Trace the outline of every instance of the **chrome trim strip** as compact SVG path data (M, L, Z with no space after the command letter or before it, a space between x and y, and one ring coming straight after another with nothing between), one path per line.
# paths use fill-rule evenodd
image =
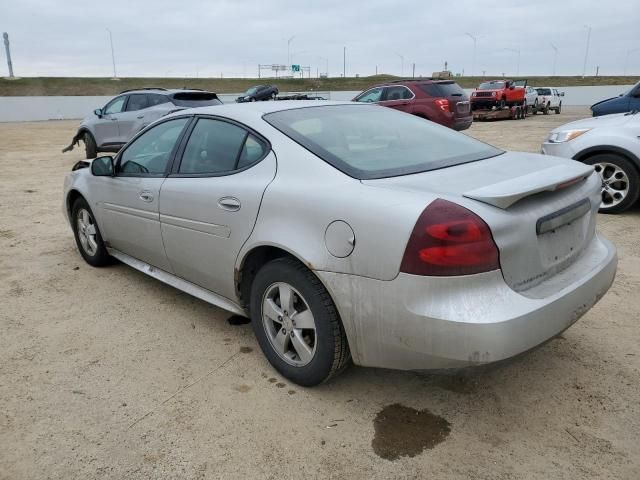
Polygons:
M163 214L160 214L160 220L162 224L187 229L194 230L203 233L225 238L230 238L231 229L228 226L209 223L192 220L180 217L171 216Z
M132 208L114 204L106 202L102 204L105 210L115 211L114 212L126 214L151 220L159 221L159 213L156 211L151 211Z
M228 311L245 317L246 313L241 307L231 300L189 282L183 279L143 262L112 248L107 248L108 253L122 262L139 271L175 288L211 304Z

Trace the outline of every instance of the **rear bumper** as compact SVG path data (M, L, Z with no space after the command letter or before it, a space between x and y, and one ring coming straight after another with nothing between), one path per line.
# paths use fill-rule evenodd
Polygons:
M452 126L453 129L459 131L467 129L470 127L473 121L473 115L470 113L468 116L460 117L455 118L455 119Z
M490 363L507 359L538 346L568 328L595 304L609 288L615 276L617 261L615 247L606 239L596 236L578 261L562 272L526 292L517 293L507 286L500 271L461 277L439 278L399 274L393 281L382 281L349 275L324 272L316 272L329 290L341 315L355 363L368 366L408 370L423 370L457 368Z

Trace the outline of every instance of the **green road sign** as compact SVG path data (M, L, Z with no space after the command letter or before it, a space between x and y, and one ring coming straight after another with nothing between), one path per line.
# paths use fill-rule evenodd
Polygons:
M291 68L292 72L300 72L301 70L301 68L299 64L294 64L290 66L292 67Z

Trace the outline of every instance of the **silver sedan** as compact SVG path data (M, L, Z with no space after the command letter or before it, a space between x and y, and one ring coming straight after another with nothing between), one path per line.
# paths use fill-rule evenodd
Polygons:
M317 385L341 371L350 361L365 366L419 370L456 368L504 360L539 345L568 328L606 292L614 278L617 261L614 245L596 233L596 214L600 201L600 179L591 166L548 156L506 152L420 118L378 106L332 102L264 102L187 110L162 119L135 136L117 155L79 162L65 179L64 206L81 255L90 265L103 266L115 259L230 312L250 317L257 340L269 361L282 375L301 385Z

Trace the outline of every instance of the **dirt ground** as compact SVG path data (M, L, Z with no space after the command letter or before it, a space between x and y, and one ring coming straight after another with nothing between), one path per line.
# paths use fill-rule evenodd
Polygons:
M82 153L60 154L74 132L77 121L0 124L0 440L0 479L122 478L127 479L301 478L380 479L402 478L545 479L638 479L640 474L640 208L619 216L599 216L599 229L618 245L620 261L617 279L608 294L574 326L552 342L507 365L457 376L438 376L352 367L330 383L309 390L290 384L276 374L260 352L249 325L230 325L229 314L121 265L96 270L83 262L61 213L62 179ZM468 133L505 148L535 152L551 127L588 115L587 109L568 109L561 115L539 116L525 120L475 124Z

